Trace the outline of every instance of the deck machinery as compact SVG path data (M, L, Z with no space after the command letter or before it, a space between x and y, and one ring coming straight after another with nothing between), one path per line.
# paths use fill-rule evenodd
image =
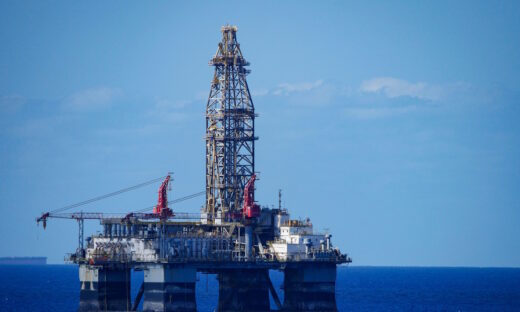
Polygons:
M215 311L269 311L273 309L289 311L336 311L335 289L336 265L352 261L333 246L330 233L316 234L310 220L292 220L287 210L279 204L277 209L260 207L255 201L255 130L254 123L256 115L246 79L248 63L243 56L236 35L236 26L224 26L216 54L208 63L215 68L206 109L206 198L200 214L179 213L168 208L167 189L171 182L170 175L166 176L159 190L158 202L151 213L131 213L119 216L96 213L45 213L37 220L45 225L49 217L77 219L80 225L79 248L67 258L79 266L80 290L79 311L121 311L136 310L141 302L143 311L197 311L195 288L197 272L216 274L219 282L219 300ZM268 270L280 270L284 272L284 299L282 303L269 278ZM102 233L90 236L83 242L83 219L99 219L103 228ZM136 298L130 297L130 278L132 270L144 270L144 281ZM269 292L273 297L276 307L270 307Z

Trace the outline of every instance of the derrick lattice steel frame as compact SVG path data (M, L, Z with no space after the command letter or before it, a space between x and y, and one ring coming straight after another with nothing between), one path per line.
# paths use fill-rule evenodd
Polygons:
M215 56L210 60L209 65L214 66L215 70L206 109L206 200L205 211L208 215L209 221L213 221L217 212L221 212L223 217L229 212L237 212L242 206L244 187L255 171L254 162L254 145L256 138L254 134L254 122L255 118L254 107L245 76L250 72L246 67L250 64L244 59L236 38L237 27L233 26L225 26L221 28L222 40L219 44Z

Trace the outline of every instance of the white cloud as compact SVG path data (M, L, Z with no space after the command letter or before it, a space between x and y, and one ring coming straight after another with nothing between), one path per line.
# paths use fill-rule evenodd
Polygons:
M188 119L190 115L186 113L182 112L167 112L163 114L161 114L161 118L165 121L167 122L171 122L175 123L187 120Z
M378 77L363 82L360 89L362 92L369 93L381 93L390 98L394 98L404 96L425 100L429 100L433 101L441 99L445 92L443 87L420 82L413 83L403 80L391 77Z
M115 137L132 136L130 137L139 136L147 136L155 134L160 132L164 129L161 125L157 124L144 124L139 126L123 128L124 127L108 128L96 130L97 134L104 137L109 136Z
M160 120L164 122L171 122L176 123L181 122L189 118L190 116L188 112L189 106L195 101L187 100L172 100L161 98L157 98L152 108L148 111L148 115L152 117L157 120L161 119Z
M69 96L64 100L63 107L67 110L78 111L82 112L87 111L94 111L106 108L112 104L114 100L118 98L122 93L119 89L100 87L101 88L96 88L84 90L75 93Z
M279 83L276 87L270 88L254 88L250 90L251 95L254 101L254 97L273 96L288 96L301 93L312 91L326 87L329 87L329 85L323 83L325 82L321 79L309 82L287 83Z
M259 97L264 96L269 94L269 90L267 89L263 89L259 88L261 89L255 89L251 91L251 96L254 97Z
M155 109L163 111L173 110L180 109L187 107L188 105L192 103L192 101L184 100L179 100L173 101L168 99L158 98L156 101L155 105Z
M272 94L275 95L285 95L285 96L298 92L303 92L310 91L319 87L323 85L323 79L322 81L321 79L313 82L291 83L282 83L277 86L273 91Z
M344 109L343 112L344 117L356 119L375 119L391 117L408 113L418 110L416 106L405 106L403 107L373 107L367 108L363 107L347 108Z

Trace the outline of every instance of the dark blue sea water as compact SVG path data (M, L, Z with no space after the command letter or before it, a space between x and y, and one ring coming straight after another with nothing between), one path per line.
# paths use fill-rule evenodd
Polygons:
M337 304L340 311L520 311L520 269L496 268L455 268L339 267L337 277ZM78 269L73 265L19 266L0 266L0 311L73 311L77 309L79 294ZM218 291L218 284L214 276L199 275L197 286L197 304L200 311L213 311L217 301ZM283 277L279 272L272 272L271 277L280 294L283 297L280 287ZM134 274L132 289L135 296L142 280L142 274Z

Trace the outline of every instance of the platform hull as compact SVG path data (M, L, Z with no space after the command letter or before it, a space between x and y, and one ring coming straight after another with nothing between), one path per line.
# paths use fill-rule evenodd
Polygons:
M147 267L144 271L144 292L143 311L163 311L196 312L197 310L195 293L196 271L195 267L179 265L175 266L154 264Z
M219 290L219 296L217 312L243 311L270 311L269 296L268 269L229 269L218 272Z
M122 268L95 268L85 265L81 265L79 274L80 276L80 302L78 310L81 312L92 311L127 311L131 309L130 280L130 269Z
M303 265L299 267L289 267L284 270L284 296L283 311L329 311L333 312L337 311L335 292L336 270L336 265L322 265L316 264L314 265Z

